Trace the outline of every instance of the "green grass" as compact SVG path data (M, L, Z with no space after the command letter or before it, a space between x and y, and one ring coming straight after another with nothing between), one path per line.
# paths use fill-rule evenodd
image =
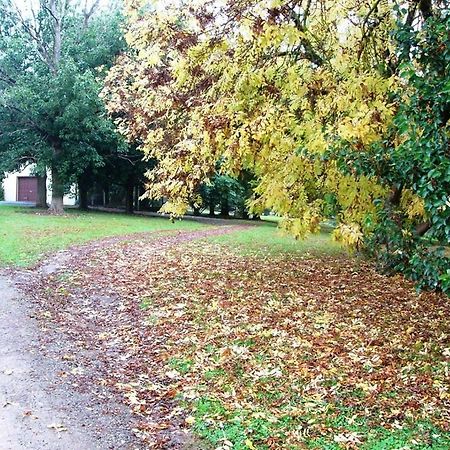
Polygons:
M0 206L0 266L31 266L45 255L70 246L101 238L143 232L150 232L168 230L194 230L204 228L204 224L186 220L171 223L169 219L97 212L80 212L76 210L68 210L67 214L60 216L52 216L39 209L8 206ZM279 231L274 223L263 222L245 230L213 238L213 241L230 247L240 252L250 254L254 253L275 255L282 253L302 254L306 256L335 255L343 254L342 247L331 240L329 233L321 233L299 241Z
M410 424L397 429L393 428L388 429L381 427L370 428L363 424L355 424L352 426L346 426L346 433L342 433L343 437L351 438L350 432L360 440L358 447L362 450L448 450L450 447L450 438L448 433L437 428L428 422L424 421ZM336 442L335 435L332 436L306 441L309 449L314 450L341 450L344 448L343 444Z
M193 364L193 360L188 360L176 358L171 358L168 363L170 368L176 370L182 374L185 374L189 372Z
M340 256L346 254L342 245L332 240L328 230L316 234L310 235L302 240L298 240L278 229L275 223L262 222L246 230L243 230L238 233L233 233L212 238L212 242L225 245L234 249L243 254L256 254L272 256L283 254L292 254L308 256Z
M296 417L282 416L275 420L268 420L262 410L259 415L252 411L240 410L229 414L219 401L206 398L199 398L195 403L194 412L195 422L193 430L215 448L223 442L228 441L233 444L233 450L248 450L249 446L261 450L269 450L269 446L256 443L270 437L282 440L287 431L295 431L298 438L304 445L300 448L307 448L311 450L342 450L346 448L359 448L363 450L446 450L450 448L450 437L448 433L437 428L427 421L412 423L399 428L369 427L364 419L353 419L351 408L347 411L344 409L326 423L328 431L324 433L323 437L310 439L308 429L315 423L324 419L315 419L313 415ZM350 442L354 439L357 446L346 447L345 442ZM282 448L299 449L296 444L290 446L285 444ZM225 416L226 421L216 419Z
M30 266L37 262L43 255L74 245L101 238L143 232L149 232L163 230L194 230L204 228L202 224L190 221L178 221L171 223L167 218L155 218L96 212L81 212L74 210L69 210L66 215L58 216L47 215L43 210L5 206L0 206L0 266Z

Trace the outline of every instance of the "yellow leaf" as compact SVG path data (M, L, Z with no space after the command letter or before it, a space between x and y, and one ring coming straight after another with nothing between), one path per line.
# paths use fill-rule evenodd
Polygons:
M185 423L189 425L193 425L196 421L195 417L191 416L189 416L185 419Z
M245 445L252 450L256 450L256 446L255 448L251 440L250 439L246 439L245 441Z

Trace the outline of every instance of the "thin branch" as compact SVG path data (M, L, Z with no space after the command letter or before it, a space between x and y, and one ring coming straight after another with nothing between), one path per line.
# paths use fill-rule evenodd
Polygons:
M0 69L0 81L2 81L11 86L15 85L17 81L8 74L1 68Z
M40 34L40 30L39 30L34 26L29 24L29 23L23 16L19 8L16 4L12 3L16 17L11 17L15 19L17 18L24 30L31 38L37 45L38 54L41 59L49 68L53 72L55 68L54 67L47 48L45 43Z
M362 25L363 34L362 34L360 47L358 53L358 61L361 57L364 49L364 43L367 37L373 29L375 27L367 27L368 22L372 15L377 9L379 5L383 0L376 0L372 6L369 10L364 19Z
M84 23L84 28L85 30L88 26L88 23L92 15L93 15L99 4L100 0L95 0L93 4L91 6L89 10L88 9L87 4L87 0L86 0L85 4L85 8L83 9Z
M34 129L40 132L43 136L47 136L48 135L47 131L40 127L34 120L29 117L25 111L20 108L16 106L8 104L4 107L12 112L13 112L21 114L25 120L19 121L19 123L27 123L33 126Z
M50 6L50 8L42 3L42 8L48 12L52 17L55 21L59 23L60 19L60 18L56 16L56 2L53 0L52 0Z

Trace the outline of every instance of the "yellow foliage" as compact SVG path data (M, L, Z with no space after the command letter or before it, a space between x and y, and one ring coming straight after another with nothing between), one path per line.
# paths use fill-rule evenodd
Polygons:
M333 234L333 238L338 241L342 242L350 248L357 248L362 243L363 235L361 228L358 224L351 223L349 224L341 224L334 230Z
M412 190L404 189L402 193L400 205L410 219L419 218L425 218L426 216L425 205L423 199L412 193Z
M338 142L356 153L366 152L373 145L383 140L391 125L396 109L387 96L397 80L382 75L374 69L373 59L378 57L376 50L389 47L389 31L394 19L385 3L379 4L379 14L383 9L385 18L371 38L371 44L362 41L362 24L349 17L365 17L368 8L356 0L324 1L313 1L303 26L284 13L296 3L288 0L243 1L241 14L226 16L236 5L224 0L225 8L219 9L206 2L202 11L193 3L183 8L160 7L150 12L136 14L137 6L129 1L130 19L126 37L131 50L111 69L104 94L111 112L119 113L118 128L129 139L139 142L147 157L158 159L158 166L149 173L149 197L166 197L165 212L181 215L196 193L197 187L210 176L219 160L223 171L236 176L244 169L254 172L258 181L251 207L256 212L270 209L286 218L282 226L298 237L317 230L323 213L325 194L333 194L341 211L339 219L344 225L336 231L336 236L354 247L359 244L364 221L368 214L375 216L374 199L387 196L387 188L379 185L377 180L339 171L333 152ZM213 18L204 26L198 18L203 11L210 11ZM418 215L421 208L417 200L409 205L409 214Z

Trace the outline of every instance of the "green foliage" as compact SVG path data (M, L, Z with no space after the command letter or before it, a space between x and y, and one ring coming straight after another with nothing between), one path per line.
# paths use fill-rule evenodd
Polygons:
M368 233L366 241L369 251L376 256L386 270L403 273L416 282L419 288L441 289L450 295L450 285L447 277L450 260L444 247L450 243L450 144L448 130L448 122L450 118L450 73L448 69L450 61L450 50L448 46L448 31L450 27L450 13L444 10L439 14L428 19L422 29L415 29L401 24L396 34L401 56L400 75L405 83L397 93L399 108L394 121L395 131L400 141L395 147L388 141L384 147L379 147L377 155L379 160L389 161L389 165L382 168L379 174L385 184L397 185L398 195L397 200L379 204L378 223ZM360 168L367 173L368 166L362 163ZM407 210L402 203L409 203ZM425 234L419 230L422 225Z
M120 27L121 15L114 10L87 18L75 7L66 7L58 0L40 1L34 18L23 17L13 4L6 0L0 4L0 90L1 94L0 107L0 171L16 170L28 163L37 163L37 172L44 173L47 168L52 168L54 195L60 195L62 185L77 181L77 177L88 167L97 167L103 164L103 154L121 146L112 123L107 117L99 95L103 73L124 44Z
M201 208L209 208L211 216L218 206L222 216L228 216L230 211L234 211L236 217L247 217L248 213L246 203L251 192L246 186L245 182L217 172L208 182L200 185L198 191L201 201Z

